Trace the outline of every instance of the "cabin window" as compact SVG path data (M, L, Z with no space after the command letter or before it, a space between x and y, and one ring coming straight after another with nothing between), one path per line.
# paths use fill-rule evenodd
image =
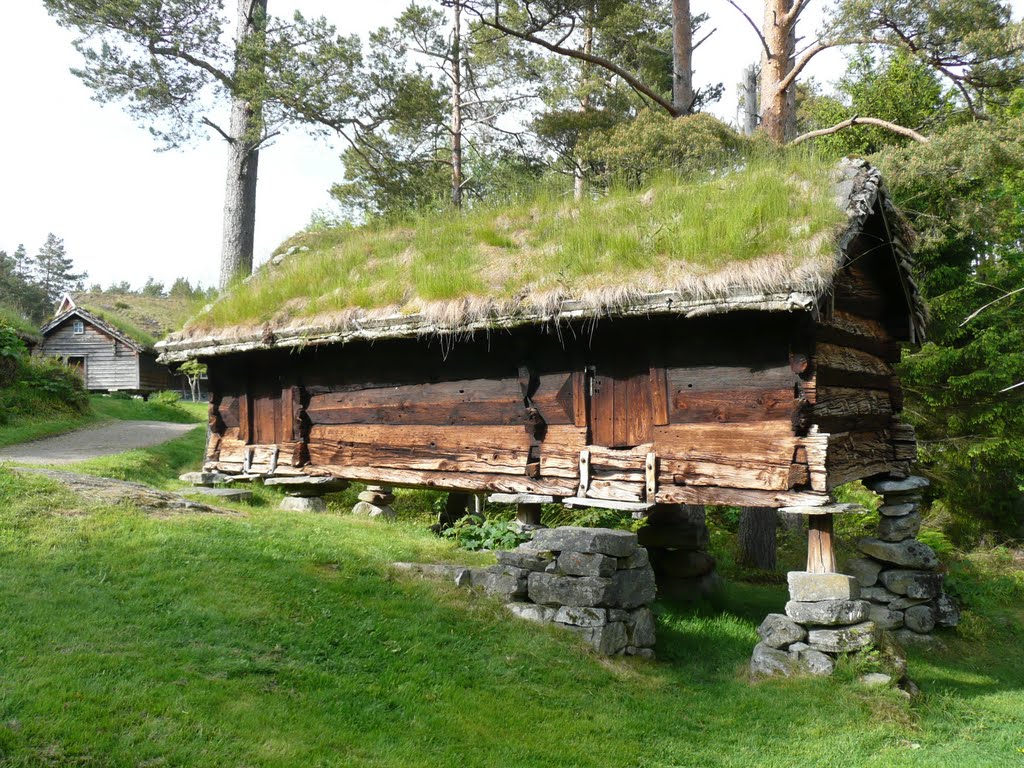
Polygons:
M84 334L84 322L80 320L75 320L73 324L73 334L78 335Z

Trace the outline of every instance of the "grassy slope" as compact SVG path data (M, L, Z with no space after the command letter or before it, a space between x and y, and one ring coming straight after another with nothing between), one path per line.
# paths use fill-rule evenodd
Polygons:
M181 328L189 317L201 308L203 301L177 297L155 297L101 292L97 293L76 293L75 300L78 305L92 312L137 340L149 346L169 332Z
M1018 664L1024 573L980 557L960 565L953 581L977 606L946 653L914 654L911 669L928 694L913 707L888 690L863 690L848 667L837 679L748 682L744 673L759 619L784 603L782 586L732 585L718 604L691 608L660 605L658 663L601 659L584 652L570 635L507 619L499 607L471 591L394 577L386 565L393 560L479 559L424 533L422 521L386 525L336 514L316 515L277 512L269 491L240 518L188 515L156 520L126 508L93 508L41 478L16 478L0 469L0 665L0 764L21 765L476 766L760 765L933 766L1019 765L1024 741L1024 666ZM146 459L107 460L106 473L144 470L149 478L173 475L195 434Z
M728 263L781 254L798 261L819 255L833 247L828 235L844 220L833 196L832 167L802 156L784 161L752 161L747 169L709 180L664 179L642 195L620 189L596 200L577 202L554 196L533 198L506 208L481 207L445 215L431 214L393 224L379 223L356 229L344 228L299 235L281 247L302 246L309 250L288 256L279 267L266 267L249 283L234 290L189 324L202 329L311 316L353 308L404 307L409 310L428 302L483 296L502 299L554 290L585 291L652 281L662 289L672 287L673 270L714 271Z
M181 403L173 405L145 402L140 400L115 398L92 394L90 398L90 411L82 414L66 409L54 408L31 419L15 419L10 424L0 425L0 447L56 435L108 420L144 420L167 421L178 423L201 422L206 418L206 404Z

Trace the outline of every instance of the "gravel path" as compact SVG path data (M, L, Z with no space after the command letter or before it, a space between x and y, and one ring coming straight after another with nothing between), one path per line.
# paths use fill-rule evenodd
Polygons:
M154 446L175 438L199 426L194 423L183 424L153 421L117 421L83 429L48 438L0 448L0 462L4 461L31 464L65 464L120 453L128 450Z

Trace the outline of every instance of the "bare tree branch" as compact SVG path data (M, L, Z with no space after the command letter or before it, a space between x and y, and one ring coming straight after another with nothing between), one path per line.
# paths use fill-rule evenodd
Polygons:
M1024 286L1006 293L994 300L984 305L967 316L963 322L957 327L962 327L979 315L984 310L1002 300L1018 293L1024 292Z
M616 75L636 92L649 99L675 117L680 116L672 102L642 82L634 75L606 58L553 43L530 32L517 30L504 24L499 18L497 7L495 7L494 18L489 18L476 9L467 8L479 17L482 23L502 33L542 47L555 53L596 65Z
M772 53L764 36L758 24L733 0L727 0L727 2L735 8L749 23L757 35L767 56L771 56Z
M920 143L928 143L929 139L913 130L888 121L877 118L854 116L831 127L807 132L793 139L789 144L793 146L800 144L808 140L822 136L833 134L841 130L860 124L871 125L889 130L912 139Z
M217 124L204 115L201 119L202 123L210 127L214 130L225 140L230 143L235 140Z
M783 80L779 83L778 88L780 92L784 91L790 87L802 71L813 57L822 51L834 46L838 43L828 42L818 42L806 50L796 62Z

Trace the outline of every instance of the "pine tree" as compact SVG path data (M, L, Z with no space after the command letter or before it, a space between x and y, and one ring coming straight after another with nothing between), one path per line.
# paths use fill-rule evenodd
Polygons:
M73 260L67 256L63 240L50 232L35 258L35 281L42 290L48 304L55 304L63 294L71 290L81 289L86 273L73 273Z

